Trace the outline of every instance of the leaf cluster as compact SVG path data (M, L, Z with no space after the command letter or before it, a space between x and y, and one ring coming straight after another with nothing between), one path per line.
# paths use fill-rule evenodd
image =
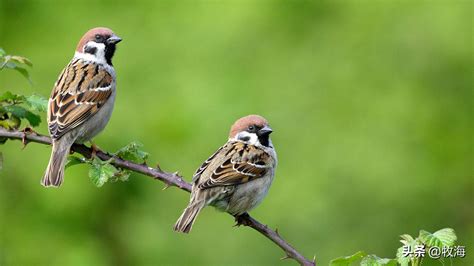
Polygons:
M0 71L6 68L14 70L18 72L23 76L31 83L31 81L29 73L26 67L31 67L33 66L30 60L24 57L15 55L8 55L1 47L0 50Z
M35 94L28 96L13 93L9 91L7 91L0 95L0 126L8 130L15 130L19 128L23 120L27 121L30 127L35 127L39 125L41 121L41 116L38 114L45 112L47 109L47 101L44 97ZM0 71L6 69L10 69L18 71L20 73L31 82L27 67L31 67L32 65L31 61L24 57L13 55L7 55L4 50L0 48ZM0 144L4 143L7 139L0 139Z
M424 245L426 249L432 247L436 247L440 248L447 247L452 247L457 239L454 229L449 228L445 228L432 233L428 232L424 230L420 230L418 237L414 238L408 234L402 234L400 242L404 245L397 249L396 258L388 259L390 258L381 258L375 255L369 255L365 252L361 251L349 256L341 257L335 259L330 262L330 266L348 266L357 261L361 260L360 265L363 266L380 266L384 265L391 266L399 265L406 266L410 265L415 266L421 265L421 258L417 258L412 256L404 256L403 251L403 246L409 246L410 250L414 250L415 246Z
M112 163L115 158L119 158L137 163L145 163L149 154L141 149L143 145L135 141L125 146L117 151L112 159L106 161L102 161L96 157L89 159L81 158L74 156L69 156L66 168L79 164L90 164L89 176L93 184L99 187L103 186L106 182L127 181L132 171L115 167Z

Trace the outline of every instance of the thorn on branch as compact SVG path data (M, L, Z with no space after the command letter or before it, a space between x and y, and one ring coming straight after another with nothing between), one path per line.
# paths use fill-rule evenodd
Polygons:
M24 149L27 145L29 143L27 139L27 135L31 134L36 133L31 127L25 127L21 132L23 133L22 138L22 142L23 146L22 149Z
M162 190L164 190L168 189L171 185L172 184L166 183L165 184L165 185Z
M282 260L291 259L291 257L287 254L283 257L279 259Z
M161 168L159 164L160 163L157 163L155 168L157 168L155 169L159 171L162 172Z
M279 230L278 232L278 228L277 229L276 227L275 232L280 238Z

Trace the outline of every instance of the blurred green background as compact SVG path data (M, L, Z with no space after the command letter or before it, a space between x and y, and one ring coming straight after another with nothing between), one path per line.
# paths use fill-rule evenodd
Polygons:
M279 156L277 176L268 196L251 214L273 228L277 227L283 236L307 257L316 257L321 266L331 259L361 250L383 257L394 257L402 233L417 235L419 229L434 231L448 226L456 229L459 244L467 246L467 258L453 260L454 265L473 265L474 245L472 109L473 91L473 4L469 1L344 1L328 2L172 1L48 1L0 0L0 45L9 53L29 57L34 63L31 73L34 84L30 86L18 73L7 71L0 73L0 89L26 94L38 93L48 97L59 73L72 57L77 42L85 31L96 26L108 26L125 40L119 45L114 61L118 79L118 93L114 113L108 127L94 140L102 149L114 151L134 140L140 141L151 155L149 161L169 171L179 171L189 180L195 169L226 140L230 125L241 116L257 112L266 117L275 131L272 137ZM133 175L128 182L108 183L102 188L95 188L87 176L87 165L68 168L64 185L58 190L44 189L39 183L49 158L50 146L31 144L22 151L20 141L8 141L0 150L4 155L4 166L0 174L0 265L293 265L293 261L278 261L284 254L277 246L249 228L233 228L233 218L209 208L202 212L190 235L175 234L171 228L188 201L188 194L174 188L162 192L163 184L141 175ZM44 122L37 131L47 134Z

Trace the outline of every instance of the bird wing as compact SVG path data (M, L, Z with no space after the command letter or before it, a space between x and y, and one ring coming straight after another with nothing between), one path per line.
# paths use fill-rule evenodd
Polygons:
M113 77L109 72L99 65L94 63L86 63L82 60L76 59L69 64L62 72L54 87L53 91L49 100L48 117L48 123L50 135L54 139L59 139L66 133L82 124L99 111L112 94L112 89Z
M264 176L272 167L274 163L274 159L265 151L255 146L239 142L233 142L223 147L214 158L210 164L209 162L207 168L209 168L205 175L209 177L204 179L198 184L198 188L204 189L219 186L225 186L241 184L245 183Z
M199 180L200 177L203 172L207 169L209 165L214 159L221 151L223 149L227 146L227 144L223 146L222 146L215 152L205 161L203 163L195 172L193 175L192 183L193 181L193 183Z

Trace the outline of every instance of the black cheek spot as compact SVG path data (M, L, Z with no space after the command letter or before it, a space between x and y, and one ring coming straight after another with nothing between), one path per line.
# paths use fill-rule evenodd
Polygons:
M97 52L97 48L95 47L86 46L84 49L84 51L85 53L94 54Z
M250 139L250 137L248 136L242 136L244 137L239 137L240 140L245 141L249 141Z

